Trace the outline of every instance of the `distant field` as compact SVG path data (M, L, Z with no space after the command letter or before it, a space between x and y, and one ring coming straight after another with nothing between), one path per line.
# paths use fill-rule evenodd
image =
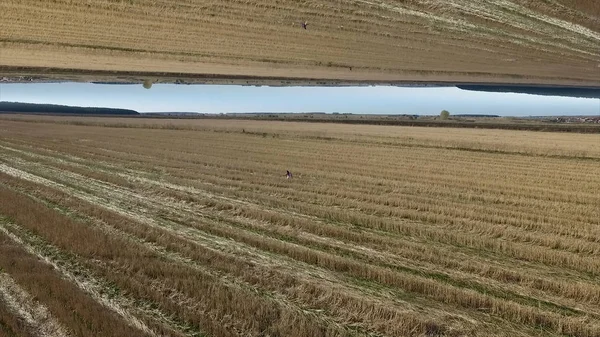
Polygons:
M543 83L581 85L597 85L600 62L600 2L591 0L554 0L548 1L514 0L373 1L365 0L331 1L262 0L256 1L228 0L224 1L184 0L71 1L3 0L0 4L0 65L5 73L16 67L36 67L42 75L50 68L147 72L163 72L335 80L384 81L409 80L515 83ZM300 24L308 20L308 30L303 30Z
M131 128L49 123L49 116L34 123L0 118L0 336L553 336L600 336L600 194L600 138L596 135L490 130L214 120L177 121L193 126L194 130L174 130L169 121L129 120L139 128ZM286 170L293 171L293 180L285 179Z
M108 116L93 116L71 115L65 114L52 116L45 113L24 114L8 112L0 112L0 120L25 121L33 123L48 123L125 128L148 128L182 130L203 130L207 128L202 120L212 120L216 123L224 126L235 125L240 121L251 121L261 123L265 121L278 121L312 123L320 125L309 127L314 130L324 129L329 130L338 129L341 124L352 125L375 125L421 127L463 128L470 129L478 128L487 129L581 133L600 134L600 123L595 122L598 117L589 115L590 122L556 122L553 117L542 118L494 117L451 117L447 120L442 120L434 116L386 115L352 114L296 113L236 114L188 114L179 116L167 114L143 114L132 116L123 115L118 118L105 118ZM335 126L323 126L318 124L335 123ZM296 128L292 126L286 129Z

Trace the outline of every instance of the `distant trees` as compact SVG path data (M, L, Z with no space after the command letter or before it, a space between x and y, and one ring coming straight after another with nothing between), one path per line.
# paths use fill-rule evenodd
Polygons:
M152 80L145 80L143 83L143 87L146 89L150 89L151 88L153 83Z
M44 104L9 102L0 102L0 113L5 112L15 113L54 114L90 115L139 115L137 111L126 109L109 108L89 107L67 106L62 105Z
M447 120L448 119L450 115L449 111L445 110L442 110L440 114L440 119L445 120Z

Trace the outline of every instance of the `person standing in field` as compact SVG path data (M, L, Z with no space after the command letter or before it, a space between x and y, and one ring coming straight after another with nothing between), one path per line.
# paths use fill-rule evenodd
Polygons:
M286 178L289 179L293 178L292 177L292 174L288 169L287 171Z

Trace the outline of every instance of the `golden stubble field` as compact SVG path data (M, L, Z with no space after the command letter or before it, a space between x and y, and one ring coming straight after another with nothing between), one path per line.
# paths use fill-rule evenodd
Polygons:
M213 120L179 121L98 118L34 117L17 120L0 117L0 323L0 335L17 336L583 336L600 336L600 136L492 130L393 127ZM285 179L286 170L293 171L293 180Z
M256 1L238 0L215 1L197 0L84 0L3 0L0 4L0 64L5 70L21 67L49 68L253 76L270 76L337 80L376 81L419 80L598 85L600 66L600 2L592 0L481 0L412 0L408 1L388 0L260 0ZM304 30L300 24L308 20L308 29Z

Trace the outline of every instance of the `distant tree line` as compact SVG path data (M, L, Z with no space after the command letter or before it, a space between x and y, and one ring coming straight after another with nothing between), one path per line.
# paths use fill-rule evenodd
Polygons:
M0 113L19 113L42 114L62 114L85 115L140 115L137 111L126 109L109 108L89 107L66 106L62 105L44 104L23 103L13 102L0 102Z
M539 95L552 96L557 96L581 98L600 98L600 88L589 88L567 87L559 87L529 86L521 85L517 86L503 85L457 85L456 87L463 90L476 91L507 93L518 93Z

